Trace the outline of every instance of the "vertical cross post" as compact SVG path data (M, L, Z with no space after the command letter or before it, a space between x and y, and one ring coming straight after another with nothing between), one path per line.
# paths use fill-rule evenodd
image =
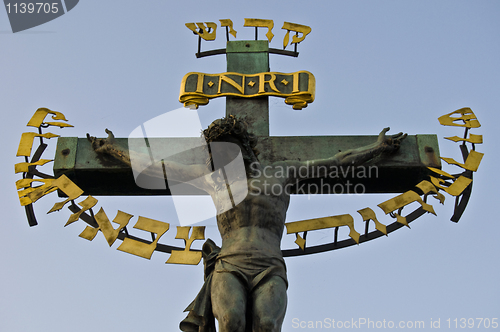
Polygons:
M269 71L269 45L267 40L253 40L251 41L233 41L227 42L226 56L227 58L227 72L234 72L242 74L255 74ZM250 132L258 136L269 136L269 106L268 101L269 97L265 96L254 98L248 98L229 96L226 99L226 116L231 114L241 118L245 118Z

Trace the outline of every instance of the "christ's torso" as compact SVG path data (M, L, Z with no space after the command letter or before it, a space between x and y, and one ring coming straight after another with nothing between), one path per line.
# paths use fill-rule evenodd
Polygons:
M230 187L245 186L249 189L244 199L233 207L228 209L222 207L220 196L224 194L216 191L211 195L218 211L217 222L222 239L222 252L252 252L256 250L265 250L272 255L281 255L280 245L287 211L290 198L283 188L285 179L269 176L269 172L265 173L261 172L258 176L246 179L241 179L237 182L230 184ZM223 186L221 190L227 195L227 187Z

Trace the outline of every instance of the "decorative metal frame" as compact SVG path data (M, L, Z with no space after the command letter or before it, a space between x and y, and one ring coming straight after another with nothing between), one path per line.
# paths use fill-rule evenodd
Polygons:
M473 173L478 170L483 154L476 151L476 144L483 143L482 135L469 134L470 129L480 127L479 122L470 108L463 108L438 118L442 125L464 127L465 131L463 138L455 136L445 138L457 142L461 142L460 147L464 163L459 163L450 158L441 157L448 163L461 167L465 171L452 175L442 170L430 168L436 174L416 186L415 191L408 191L398 196L400 202L403 197L403 205L394 205L394 198L377 205L396 220L387 226L379 223L372 209L366 208L358 211L366 222L363 236L356 232L353 223L343 221L353 218L349 215L328 217L297 222L286 223L288 234L295 233L299 249L282 249L283 257L301 256L339 249L366 242L388 234L412 222L427 212L435 214L432 205L426 203L429 194L444 204L444 196L438 191L442 190L455 197L454 212L450 221L458 222L464 211L471 196ZM21 205L25 206L28 223L31 227L38 224L32 204L42 197L57 190L63 191L69 198L62 202L56 203L49 213L59 210L70 201L69 210L73 213L66 224L66 226L80 219L89 225L80 236L92 240L100 229L103 233L103 223L98 221L92 209L98 201L91 196L93 205L84 209L80 208L75 200L85 193L68 179L61 179L39 171L36 167L44 165L52 160L40 159L48 145L43 140L60 136L49 132L45 133L41 130L53 125L61 128L73 126L63 122L45 122L45 117L51 113L53 119L67 121L62 113L43 108L36 111L28 125L38 128L38 132L27 132L22 135L17 156L24 157L25 161L15 165L15 173L22 173L22 178L16 182ZM178 227L176 239L183 239L186 244L185 248L158 243L159 237L168 230L168 224L145 218L154 223L161 223L165 229L161 235L151 231L152 240L148 240L129 234L127 226L112 229L116 236L110 238L105 234L110 247L117 238L123 241L127 239L134 241L135 248L118 249L149 259L153 251L168 253L172 255L166 263L198 264L201 258L201 250L189 249L194 240L204 240L204 226L194 227L190 237L189 232L192 227ZM308 231L334 227L334 242L309 247L305 245ZM416 201L422 205L404 217L401 214L404 206ZM349 238L338 241L338 230L342 225L350 228ZM141 243L149 246L150 254L141 254L137 251ZM310 228L304 231L302 237L292 226L299 224ZM34 137L39 137L39 146L31 157ZM374 222L376 229L369 232L370 219ZM43 182L42 186L33 186L34 182ZM317 227L318 222L327 226ZM467 147L467 143L471 144L471 150ZM100 214L105 214L101 207ZM144 229L137 226L138 222L134 228ZM89 231L94 236L89 236Z

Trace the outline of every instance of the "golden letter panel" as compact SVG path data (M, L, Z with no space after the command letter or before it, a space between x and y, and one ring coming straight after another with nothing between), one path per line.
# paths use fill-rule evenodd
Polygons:
M454 126L470 128L477 128L481 126L474 113L470 108L463 108L442 116L438 118L440 124L447 126ZM456 117L451 117L455 114L459 114L462 116ZM462 123L455 123L460 122Z
M288 30L284 38L283 45L283 49L285 49L289 42L289 37L290 31L299 32L297 33L302 33L302 34L301 38L295 35L292 37L292 41L291 44L294 44L299 43L304 40L307 35L311 32L311 28L308 26L292 23L288 22L284 22L282 29Z
M211 41L215 40L216 36L216 31L217 27L216 23L212 22L206 22L206 27L204 23L200 22L201 23L186 23L185 25L192 31L203 39L207 41Z
M463 141L461 142L468 142L474 144L482 144L483 142L483 136L481 135L469 134L469 138L465 139L457 136L450 137L446 137L444 138L455 142Z
M146 243L135 240L129 238L125 238L123 242L117 249L118 250L125 252L148 259L150 259L153 253L156 248L158 241L169 229L170 224L156 220L140 216L137 222L133 228L157 234L154 241L151 243Z
M274 24L273 20L263 19L253 19L245 18L244 27L267 27L268 29L266 36L267 37L269 42L271 42L274 36L272 32L273 26L274 28Z
M292 105L294 109L301 109L307 107L308 103L313 103L315 96L315 77L309 72L303 71L292 73L269 72L254 74L241 74L233 72L229 72L218 74L207 74L195 72L189 73L184 76L181 85L179 100L186 107L193 105L207 105L210 99L226 96L235 96L247 98L251 98L263 96L273 96L285 98L285 103Z
M86 199L81 202L78 203L82 208L79 212L72 214L65 225L66 226L70 225L70 224L75 222L80 218L81 214L95 206L97 204L98 200L93 197L89 195Z
M115 242L121 230L127 225L129 221L132 217L132 215L118 210L116 217L112 221L120 226L114 229L106 214L102 208L101 208L97 214L95 215L95 219L99 226L98 228L87 226L84 230L79 236L90 241L94 239L100 229L110 246Z
M354 225L354 220L352 216L348 214L333 216L306 220L294 222L286 223L285 226L287 230L287 234L296 233L307 231L323 229L338 227L343 226L348 226L350 230L349 236L357 243L359 243L360 234L355 230Z
M229 27L229 33L233 35L236 38L237 31L233 29L233 24L232 20L228 19L222 19L218 20L221 22L221 27Z
M33 144L33 141L35 137L43 137L48 139L60 136L50 133L40 134L32 132L27 132L22 134L20 142L16 156L23 156L30 157Z
M63 114L59 112L50 110L46 108L39 108L32 117L26 126L39 127L42 125L57 126L61 128L66 127L72 127L74 126L67 123L59 122L43 122L48 114L53 114L52 119L55 120L59 120L68 121Z
M456 161L452 158L441 157L441 159L450 164L456 165L465 169L468 170L476 172L482 159L484 155L483 153L476 152L475 150L471 150L464 164L460 163Z
M375 212L370 208L366 208L356 211L362 216L363 220L363 221L368 222L369 220L373 220L375 224L377 230L378 230L384 234L387 235L386 225L385 225L381 223L377 220Z
M197 265L200 261L202 257L202 253L199 251L191 251L190 248L194 240L204 240L205 238L204 234L205 226L197 226L193 227L192 233L190 237L189 236L190 226L177 226L177 230L176 239L183 239L185 242L185 251L172 250L171 255L165 263L174 264L180 264Z
M34 163L32 163L24 162L15 164L15 173L28 172L29 172L29 167L32 166L42 166L49 162L54 161L52 160L45 159L41 159Z

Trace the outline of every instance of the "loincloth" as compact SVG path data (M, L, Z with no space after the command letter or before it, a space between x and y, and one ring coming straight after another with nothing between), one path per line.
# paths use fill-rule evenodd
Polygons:
M254 252L219 254L216 261L214 272L217 273L231 273L239 279L247 289L248 292L252 292L260 283L273 276L277 276L283 279L283 280L288 288L288 283L286 275L286 267L283 258L278 256L270 256L264 255L259 251Z
M273 276L277 276L283 279L288 288L288 283L286 275L286 267L283 258L279 256L266 255L260 251L240 253L222 253L212 240L208 239L203 246L202 251L204 262L204 267L205 281L200 291L195 299L186 309L189 313L187 317L180 323L180 329L185 332L215 332L215 323L212 311L211 302L211 286L213 273L231 273L237 277L246 287L248 292L252 292L261 283Z

